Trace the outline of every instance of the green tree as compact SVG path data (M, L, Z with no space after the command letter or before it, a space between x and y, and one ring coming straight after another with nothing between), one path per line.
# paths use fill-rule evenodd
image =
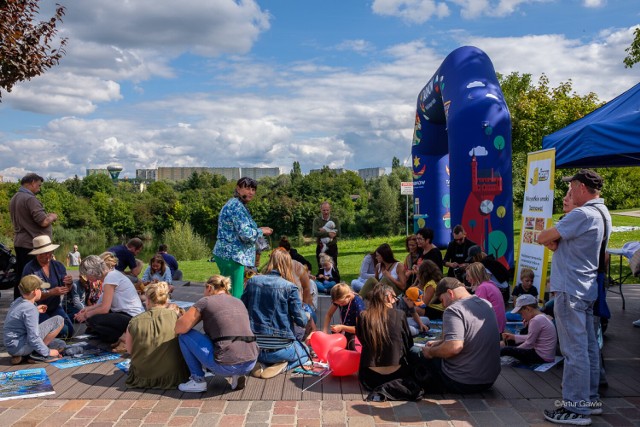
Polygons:
M394 156L392 160L392 170L400 167L401 166L400 161L397 157Z
M636 27L634 31L634 39L629 47L624 50L627 52L627 56L625 57L623 61L625 65L625 68L632 68L636 63L640 62L640 27Z
M112 195L115 191L113 182L109 176L104 174L97 174L93 175L86 176L82 181L81 192L82 196L86 197L90 199L98 192L103 193L108 195Z
M57 31L56 25L61 21L66 9L58 4L53 17L46 21L36 22L39 12L38 0L0 0L0 89L10 92L15 84L42 74L46 70L57 64L65 52L66 38L60 39L58 48L52 48L51 44L55 39ZM0 90L0 103L2 99L2 94Z

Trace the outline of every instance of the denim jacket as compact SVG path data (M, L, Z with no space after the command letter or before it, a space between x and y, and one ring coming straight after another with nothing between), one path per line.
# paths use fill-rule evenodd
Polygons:
M247 281L245 289L241 298L248 310L251 328L254 334L284 338L295 339L294 332L294 324L304 328L308 320L306 313L302 308L302 304L298 289L296 285L282 278L276 270L268 274L255 276Z

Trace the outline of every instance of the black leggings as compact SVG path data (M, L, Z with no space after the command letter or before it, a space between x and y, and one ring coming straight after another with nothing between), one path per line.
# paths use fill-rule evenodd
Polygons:
M510 356L515 358L525 364L536 364L545 363L545 361L538 355L534 349L526 349L510 346L501 347L500 356Z
M358 374L359 380L363 387L369 391L373 390L379 386L393 380L411 376L411 373L407 366L402 365L399 369L392 373L388 374L381 374L372 370L367 367L361 367Z
M125 332L132 317L126 313L114 312L110 312L105 314L98 314L87 319L87 324L93 334L94 333L98 335L99 339L110 344L117 342L124 333Z

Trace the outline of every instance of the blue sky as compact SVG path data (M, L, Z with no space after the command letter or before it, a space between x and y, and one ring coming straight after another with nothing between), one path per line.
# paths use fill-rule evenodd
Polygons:
M12 181L31 171L60 180L85 173L85 169L121 164L124 176L135 177L135 169L165 166L276 166L288 168L297 160L305 171L325 165L348 168L389 167L393 157L409 159L417 95L449 52L460 46L474 45L487 52L499 73L532 73L535 82L545 72L554 87L570 78L577 93L596 92L601 100L609 100L640 81L640 65L628 70L621 64L640 18L640 8L631 0L468 0L283 1L182 0L179 4L162 0L126 0L63 2L67 9L60 33L69 39L66 55L57 67L3 95L0 107L0 176ZM42 1L42 12L51 11L55 2Z

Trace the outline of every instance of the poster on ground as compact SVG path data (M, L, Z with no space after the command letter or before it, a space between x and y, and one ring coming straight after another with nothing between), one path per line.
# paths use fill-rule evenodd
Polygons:
M555 149L533 152L528 154L526 179L522 213L522 223L520 237L519 253L516 265L516 273L514 277L514 286L520 283L520 275L523 268L528 268L534 271L534 285L538 290L540 300L544 298L548 261L548 249L537 243L537 237L540 232L553 224L552 216L553 210L555 163Z
M14 399L39 397L47 395L56 394L48 376L44 368L36 368L9 372L0 372L0 401Z

